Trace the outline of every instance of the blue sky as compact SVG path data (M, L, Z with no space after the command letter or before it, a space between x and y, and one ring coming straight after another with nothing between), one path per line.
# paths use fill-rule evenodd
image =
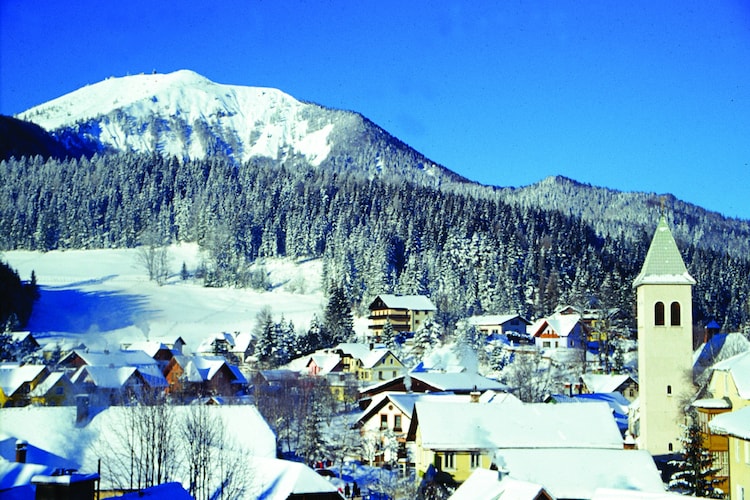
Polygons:
M475 181L502 186L522 186L559 173L582 182L621 190L666 193L729 216L750 219L750 4L742 0L688 1L460 1L215 1L129 0L124 2L37 0L0 0L0 114L13 114L110 76L189 68L219 83L279 88L297 98L331 107L358 111L429 158Z

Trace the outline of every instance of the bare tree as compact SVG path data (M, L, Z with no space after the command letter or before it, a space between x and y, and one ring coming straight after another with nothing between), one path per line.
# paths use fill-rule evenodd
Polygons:
M189 486L189 493L198 500L206 500L220 498L240 498L249 492L251 475L247 452L240 449L231 442L227 434L225 425L220 416L213 412L211 407L204 405L192 405L187 408L181 430L186 472Z
M139 266L146 270L150 280L155 281L160 285L164 284L169 275L169 269L170 261L168 249L162 244L162 240L159 234L155 230L147 229L141 235L139 239L139 246L137 247L136 260Z
M543 358L538 350L517 350L514 355L514 359L503 371L505 381L523 402L541 402L550 391L553 385L554 378L553 373L554 368L550 360Z

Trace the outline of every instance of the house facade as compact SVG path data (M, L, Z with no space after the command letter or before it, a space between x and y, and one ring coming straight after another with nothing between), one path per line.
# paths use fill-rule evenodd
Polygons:
M50 371L45 365L21 365L17 363L0 363L0 407L21 406L27 406L30 402L30 393L49 375Z
M376 297L369 306L370 312L368 330L368 337L376 341L380 341L384 325L389 322L395 332L414 332L429 318L435 313L436 307L428 297L419 295L406 295L402 296L389 294L381 294Z
M711 434L723 436L727 438L729 478L729 487L723 490L729 494L729 498L741 500L750 495L750 408L746 407L739 410L715 416L709 424Z
M587 340L587 328L581 320L581 316L577 313L569 314L558 312L550 316L536 321L529 328L529 333L533 337L536 347L541 349L556 348L572 348L583 349Z

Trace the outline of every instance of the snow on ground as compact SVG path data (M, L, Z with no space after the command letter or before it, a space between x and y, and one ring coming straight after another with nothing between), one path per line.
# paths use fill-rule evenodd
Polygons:
M251 332L254 326L258 312L268 306L277 322L282 315L299 330L307 328L313 315L321 317L326 300L321 290L321 260L298 262L289 259L268 260L263 263L273 287L269 292L230 288L205 288L199 282L181 280L178 274L183 261L191 272L200 260L200 250L196 244L181 244L170 247L169 252L173 274L163 287L149 280L144 267L138 264L137 249L73 250L47 252L17 251L4 252L0 258L17 271L23 280L28 280L33 269L41 289L41 298L36 303L27 329L42 341L73 337L94 349L119 347L120 342L180 336L186 341L188 348L197 346L207 336L222 332Z

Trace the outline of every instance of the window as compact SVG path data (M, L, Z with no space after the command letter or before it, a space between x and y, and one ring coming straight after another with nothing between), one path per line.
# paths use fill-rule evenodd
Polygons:
M667 385L667 395L671 395L672 394L672 390L671 385Z
M657 326L662 326L665 324L664 313L665 313L664 308L664 304L661 302L657 302L654 307L654 317L655 315L654 324Z
M672 302L670 308L670 322L671 326L680 326L681 322L680 313L680 306L679 302Z
M720 477L729 477L729 468L728 451L721 451L719 452L713 452L712 455L713 459L712 468L718 469L715 474L715 476Z
M388 418L387 414L381 414L380 417L381 421L380 426L381 429L387 429L388 425Z
M400 415L395 415L394 418L394 431L402 431L402 416Z
M741 485L737 485L737 500L744 500L745 498L744 491L744 487Z
M384 376L382 371L380 371L379 370L378 375L379 380L384 380Z
M444 459L444 468L447 469L455 469L455 452L445 452Z
M670 442L668 445L668 451L673 451L673 444Z
M543 341L542 343L542 347L545 348L550 348L551 346L549 341Z
M475 469L481 467L481 456L479 452L472 452L471 455L471 469Z

